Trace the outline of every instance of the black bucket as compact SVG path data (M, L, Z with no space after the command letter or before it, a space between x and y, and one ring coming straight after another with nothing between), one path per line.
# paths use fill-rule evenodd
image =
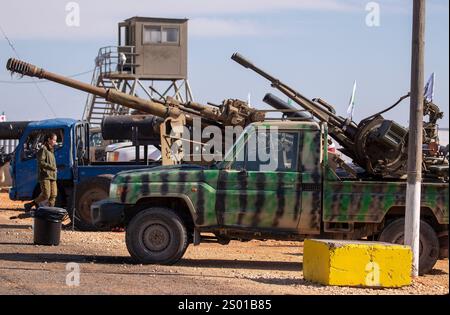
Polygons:
M60 236L62 221L67 212L65 209L53 207L40 207L33 213L34 219L34 244L39 245L59 245L60 240Z

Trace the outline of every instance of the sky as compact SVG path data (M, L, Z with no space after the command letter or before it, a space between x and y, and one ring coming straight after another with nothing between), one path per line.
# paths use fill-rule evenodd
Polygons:
M356 122L391 105L410 89L412 0L373 1L345 0L132 0L86 1L44 0L36 1L14 0L0 3L0 26L4 33L0 32L0 113L4 110L8 120L36 120L57 117L81 118L87 97L85 93L49 82L30 84L30 79L13 77L5 69L7 58L16 56L56 73L71 75L94 69L94 60L100 47L117 44L117 23L133 16L189 18L188 77L196 102L219 103L228 98L247 99L250 92L252 107L268 109L261 100L268 91L286 99L264 79L229 59L234 52L239 52L260 67L309 98L320 97L334 105L338 114L345 116L354 80L357 81L354 118ZM439 122L441 127L449 128L449 5L447 0L427 0L425 46L425 82L433 71L436 77L434 102L444 111L444 118ZM409 117L409 101L407 100L383 116L407 126ZM70 1L79 6L79 26L67 25L66 20L72 9ZM378 12L377 19L375 25L368 26L368 17ZM76 78L90 83L92 74L87 73ZM9 38L10 43L4 38L4 34ZM374 11L374 4L380 9Z

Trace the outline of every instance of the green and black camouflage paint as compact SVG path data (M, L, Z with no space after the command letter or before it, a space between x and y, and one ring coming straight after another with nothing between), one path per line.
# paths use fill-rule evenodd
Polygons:
M393 206L405 206L406 182L342 181L327 167L327 146L322 144L327 136L326 130L321 130L319 124L303 126L299 123L299 154L298 172L255 172L249 171L244 174L240 170L208 168L190 165L158 167L150 169L119 173L115 178L111 189L110 198L116 201L131 205L143 198L167 196L189 200L189 205L197 227L217 227L258 228L270 231L290 231L296 234L320 234L321 222L349 222L372 223L381 222L386 214ZM448 225L449 209L448 183L423 183L422 188L422 206L431 209L439 223ZM292 122L288 128L292 129Z

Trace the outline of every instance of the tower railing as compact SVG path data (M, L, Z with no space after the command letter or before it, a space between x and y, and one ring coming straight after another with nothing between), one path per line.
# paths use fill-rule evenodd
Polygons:
M96 65L99 69L99 73L103 76L107 76L113 74L135 74L138 66L136 63L136 58L137 54L134 46L107 46L99 49L99 53L95 60Z

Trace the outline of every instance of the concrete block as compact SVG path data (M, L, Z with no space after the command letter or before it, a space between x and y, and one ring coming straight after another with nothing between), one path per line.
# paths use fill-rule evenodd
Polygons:
M398 245L389 243L357 241L331 240L312 240L309 239L304 242L303 265L304 279L326 285L373 287L399 287L411 284L412 256L412 252L409 246Z

